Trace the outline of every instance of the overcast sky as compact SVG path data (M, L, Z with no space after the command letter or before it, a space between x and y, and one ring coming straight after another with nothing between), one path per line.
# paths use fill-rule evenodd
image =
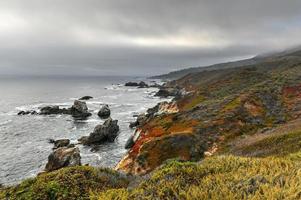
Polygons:
M159 74L186 67L199 66L250 57L262 53L295 46L301 44L301 1L297 0L0 0L0 74L53 74L76 75L148 75Z

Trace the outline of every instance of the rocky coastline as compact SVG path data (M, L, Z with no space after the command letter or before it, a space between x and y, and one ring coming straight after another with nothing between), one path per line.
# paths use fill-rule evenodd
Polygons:
M189 74L179 79L168 82L161 86L155 95L163 98L168 97L173 98L168 101L163 101L144 113L137 114L134 122L128 123L134 132L128 139L125 145L127 152L114 169L100 169L81 165L76 145L72 146L68 140L54 141L54 151L49 157L49 163L44 171L49 171L38 176L33 183L26 185L28 191L36 195L35 191L42 180L47 183L54 181L64 189L57 189L59 196L66 187L75 198L81 197L99 199L194 199L215 197L220 200L224 195L238 199L244 197L262 199L278 199L292 195L293 199L298 199L300 194L297 186L301 183L299 170L300 166L301 98L301 59L297 56L290 56L272 57L259 64L220 70L205 71ZM88 145L101 144L114 141L118 132L117 121L110 118L108 106L101 107L100 117L105 117L106 121L102 124L98 125L90 135L80 139L81 144ZM81 189L70 188L66 184L65 176L72 177L73 182ZM5 195L15 195L19 188L14 187L4 190ZM75 181L79 178L88 182L85 186ZM109 188L103 188L94 183L102 182ZM139 84L130 83L127 87L140 87Z

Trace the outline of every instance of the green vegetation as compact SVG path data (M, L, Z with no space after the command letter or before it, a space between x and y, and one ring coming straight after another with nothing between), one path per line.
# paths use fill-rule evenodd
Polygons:
M95 192L100 192L105 190L109 188L116 188L127 187L129 182L127 177L119 174L115 171L109 169L95 168L87 166L80 166L76 167L65 168L57 171L49 173L42 174L37 177L33 179L29 179L24 181L19 185L0 190L0 199L19 200L60 200L89 199L90 193Z
M301 199L301 171L299 170L301 166L301 153L295 153L282 158L269 157L267 158L246 158L231 156L216 156L208 158L199 163L189 162L170 161L162 167L154 171L153 175L148 179L143 181L137 186L131 189L127 189L130 179L110 170L87 167L73 167L42 175L35 179L28 179L18 186L7 189L1 193L1 199L5 199L5 195L9 199L81 199L110 200L153 199L263 199Z
M206 159L200 163L184 162L184 163L173 161L169 163L159 170L156 170L150 179L141 183L138 187L131 190L119 189L109 190L99 194L99 200L116 199L208 199L301 199L301 173L299 160L294 162L289 159L280 159L271 157L262 159L250 158L245 158L229 156L220 156Z
M264 157L273 155L278 156L285 156L292 153L297 152L301 150L301 131L299 130L297 131L280 135L272 135L256 142L250 145L245 146L240 149L236 149L235 151L240 152L241 155L252 156Z

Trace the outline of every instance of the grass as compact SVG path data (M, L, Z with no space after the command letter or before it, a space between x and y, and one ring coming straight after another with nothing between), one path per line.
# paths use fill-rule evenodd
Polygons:
M141 183L140 185L132 190L118 189L110 190L100 193L98 197L99 200L118 199L122 200L125 199L190 199L301 199L301 186L300 156L292 162L291 158L283 159L271 157L267 158L246 158L230 156L217 156L206 159L200 163L172 161L160 169L156 170L150 179Z
M19 200L57 200L61 199L64 200L85 199L89 199L90 193L95 192L100 192L109 188L115 188L126 187L129 183L127 177L122 175L115 171L109 169L95 168L87 166L78 166L76 167L64 168L60 170L49 173L43 174L32 179L28 179L24 181L20 184L16 186L7 188L0 190L0 199Z
M242 147L235 150L240 154L246 156L251 156L264 157L274 155L281 156L285 156L292 153L297 152L301 150L301 132L299 129L298 131L292 132L286 134L280 135L273 135L271 136Z

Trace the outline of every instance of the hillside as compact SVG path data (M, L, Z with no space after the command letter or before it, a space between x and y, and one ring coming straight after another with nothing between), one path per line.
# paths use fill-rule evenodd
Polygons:
M196 73L206 71L219 70L233 68L251 65L264 62L269 59L275 58L283 56L294 56L295 53L300 54L301 50L299 45L298 47L278 52L268 53L259 55L255 57L248 59L235 61L216 64L208 66L194 67L184 69L170 72L171 73L150 77L156 79L173 80L181 78L191 73Z
M36 178L25 181L19 185L0 189L0 198L5 199L143 199L301 199L300 180L301 151L301 51L295 51L275 56L268 56L258 59L256 63L243 64L234 68L216 69L187 74L183 77L165 84L165 88L174 88L181 89L182 94L175 97L171 102L163 103L149 110L143 121L137 127L132 144L128 152L116 167L117 171L90 167L79 167L67 168L41 175Z

